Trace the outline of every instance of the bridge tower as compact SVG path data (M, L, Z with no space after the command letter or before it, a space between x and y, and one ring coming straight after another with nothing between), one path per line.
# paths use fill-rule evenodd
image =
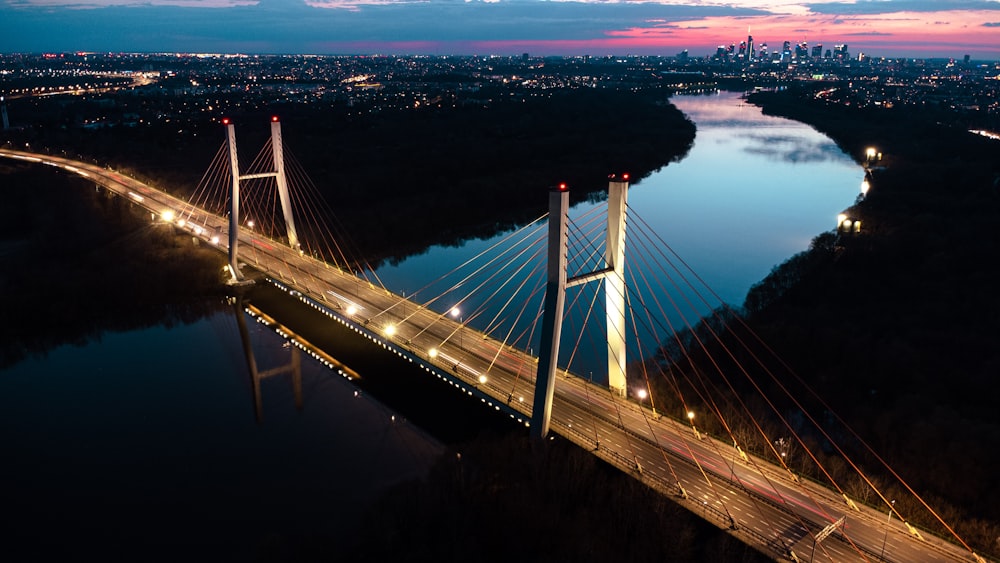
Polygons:
M240 175L234 124L228 119L224 119L222 124L226 125L232 183L229 214L229 265L233 282L239 282L242 276L239 271L237 259L239 224L239 202L240 182L244 180L271 177L275 178L290 246L302 253L294 222L285 171L280 123L278 117L271 117L271 140L273 171L253 174Z
M550 192L547 279L539 356L533 405L532 436L544 438L549 430L566 289L592 281L604 280L607 317L608 386L613 392L622 397L626 396L625 299L624 266L625 236L625 221L628 185L628 174L619 179L613 176L609 183L605 268L567 278L568 228L568 190L564 184Z

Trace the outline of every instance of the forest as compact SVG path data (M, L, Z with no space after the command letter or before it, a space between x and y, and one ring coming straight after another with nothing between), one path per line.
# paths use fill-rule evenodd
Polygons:
M95 188L94 184L78 177L67 177L50 169L4 159L0 161L0 181L7 187L0 211L0 369L31 356L41 356L53 347L69 343L83 344L107 331L126 330L162 324L191 322L218 308L212 299L222 294L220 283L225 258L214 249L193 246L192 239L163 223L152 223L127 201Z
M467 238L492 236L498 229L540 216L546 209L547 189L562 182L569 184L574 202L604 195L608 174L630 173L636 181L686 154L695 136L695 126L669 102L667 90L625 91L594 89L565 89L540 97L498 102L491 105L410 111L373 111L362 117L348 113L346 106L335 110L303 104L276 104L263 110L232 115L244 163L268 140L270 115L280 115L285 152L303 168L332 211L331 225L342 248L359 262L376 265L382 261L402 259L434 244L457 244ZM55 102L37 109L36 127L11 133L12 144L55 154L75 155L110 166L186 200L196 187L225 140L224 128L208 117L179 131L174 124L156 122L137 128L84 129L72 126L75 115L86 110L82 102L61 106Z

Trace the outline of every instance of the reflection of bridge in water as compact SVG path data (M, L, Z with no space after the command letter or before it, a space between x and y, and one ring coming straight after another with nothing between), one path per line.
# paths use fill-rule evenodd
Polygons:
M937 517L914 493L913 500L890 499L854 461L846 458L865 494L884 506L881 511L858 502L858 491L827 469L768 396L774 421L758 420L735 391L730 378L742 377L760 391L754 368L740 365L734 353L714 364L736 364L736 373L718 372L715 380L701 379L684 347L710 349L705 339L720 337L711 327L746 330L737 317L716 315L708 330L694 331L685 342L676 335L695 326L691 310L706 312L708 290L691 289L695 273L663 272L660 266L684 264L652 233L642 231L642 218L627 205L627 179L612 178L607 215L569 219L566 187L551 190L549 213L443 276L438 286L422 288L405 298L386 289L361 261L352 259L322 217L323 201L295 164L287 167L277 119L272 121L272 139L244 174L240 169L233 126L227 123L228 139L190 201L182 201L115 172L60 158L5 150L0 155L60 167L114 191L202 243L214 244L229 252L228 276L236 283L244 283L243 263L265 274L262 279L312 311L312 320L297 329L295 343L322 362L335 360L309 342L308 330L321 331L324 323L337 323L403 361L417 366L471 398L530 427L536 438L556 433L676 500L692 511L774 557L806 561L983 561L954 533L950 544L908 523L916 506ZM584 378L573 374L574 359L585 349L601 349L608 372ZM295 351L289 364L259 371L252 357L247 356L259 417L260 379L281 373L297 374L300 359ZM602 343L582 342L587 318L600 322ZM801 479L793 469L792 453L802 469L809 463L822 482ZM572 326L573 347L560 347L562 328ZM826 429L817 424L809 432L833 441ZM755 344L754 335L743 332L737 342ZM626 254L625 225L629 230L631 262ZM673 338L677 346L661 349L659 343ZM626 356L648 359L628 365ZM750 358L763 353L748 347ZM721 438L704 432L710 426Z

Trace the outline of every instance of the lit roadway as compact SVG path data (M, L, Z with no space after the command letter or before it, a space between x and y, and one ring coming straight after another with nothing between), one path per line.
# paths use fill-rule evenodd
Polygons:
M731 444L700 434L697 413L692 421L657 416L650 409L612 396L608 390L560 372L555 394L551 429L676 500L682 505L775 558L837 562L854 561L934 562L977 561L970 552L924 532L919 539L896 515L862 506L851 508L839 493L811 482L796 482L784 469L754 456L744 462ZM526 422L530 419L536 358L463 326L448 314L437 313L281 244L242 228L239 236L241 260L287 286L288 291L400 355L421 365L490 407ZM160 222L166 211L174 213L174 226L226 251L228 220L206 212L119 173L98 166L57 157L0 149L0 156L52 165L89 179L145 208ZM816 534L845 515L847 520L814 546Z

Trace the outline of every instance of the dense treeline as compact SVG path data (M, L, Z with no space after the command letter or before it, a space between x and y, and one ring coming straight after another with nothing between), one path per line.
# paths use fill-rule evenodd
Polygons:
M807 250L778 267L748 293L744 308L750 325L823 400L814 399L786 372L781 382L791 388L834 440L851 442L851 434L836 421L837 413L965 538L986 553L1000 554L1000 490L994 482L1000 447L1000 418L997 402L1000 367L1000 314L994 261L1000 252L999 144L979 136L925 120L909 111L863 110L822 104L804 91L793 90L751 97L768 112L813 124L861 162L866 147L874 146L885 155L873 170L871 192L845 213L863 223L860 234L821 233ZM885 489L887 498L898 499L897 509L914 523L941 528L879 465L878 461L859 447L850 451ZM854 497L887 509L865 482L854 477L821 433L806 430L805 440L825 457L834 474ZM800 451L793 459L793 469L826 480ZM808 424L788 401L777 403L794 425L804 430ZM758 452L772 454L750 431L745 438ZM723 337L732 345L736 337L751 338L733 328ZM772 436L788 435L787 428L769 428ZM766 405L751 402L751 409L767 411ZM674 365L677 374L692 369ZM753 360L736 355L749 366Z
M6 188L0 217L0 368L65 343L82 344L108 330L121 330L196 320L212 309L211 296L219 290L224 259L215 249L193 248L191 237L177 234L168 224L153 224L126 200L96 189L92 183L35 166L0 164L0 175Z
M460 449L461 453L443 457L422 482L405 484L388 493L364 518L356 544L336 553L340 561L453 561L474 562L547 561L604 562L716 561L752 563L767 561L766 557L714 527L693 518L684 508L569 443L535 442L522 437L482 437Z
M356 259L373 263L414 254L433 244L457 243L466 237L491 236L500 228L541 215L546 209L548 187L567 181L576 200L601 196L609 173L629 172L638 179L685 155L694 139L695 126L668 101L666 91L635 92L587 89L554 91L550 96L507 101L495 100L488 106L371 111L359 117L357 108L280 104L263 111L234 116L242 162L248 163L269 134L268 122L272 113L281 115L285 146L317 186L336 217L338 243ZM40 110L33 128L11 134L14 145L107 163L173 193L186 197L198 183L225 139L222 127L208 118L185 126L156 122L132 128L83 129L72 124L92 109L82 101Z

